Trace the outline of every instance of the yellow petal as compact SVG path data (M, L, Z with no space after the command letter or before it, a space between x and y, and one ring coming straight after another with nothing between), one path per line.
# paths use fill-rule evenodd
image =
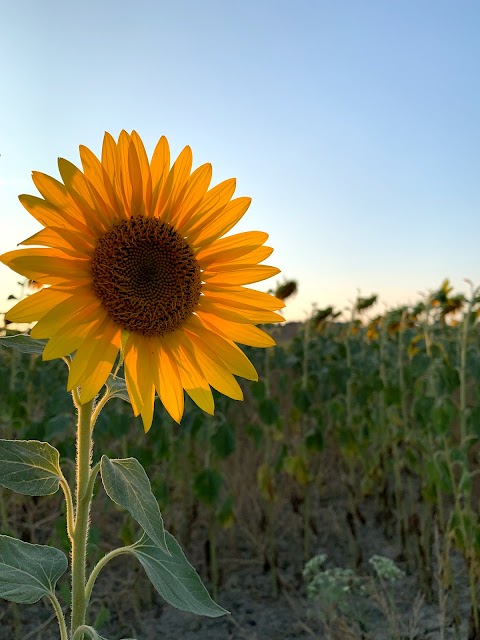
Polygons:
M213 301L202 295L198 308L198 312L206 311L208 313L219 316L219 317L232 322L255 324L271 323L284 321L284 318L275 312L259 310L234 308Z
M139 393L141 398L141 415L145 432L148 432L152 424L153 416L155 392L152 373L152 359L150 355L151 350L150 345L152 339L137 335L135 339L137 346L138 357L136 365L137 367L136 373Z
M168 176L170 167L170 152L168 142L166 138L163 135L158 142L153 153L150 165L150 170L152 182L152 199L150 211L151 215L154 213L158 199L162 194L163 188Z
M205 281L211 284L240 285L249 284L268 279L279 273L280 269L271 266L263 265L234 265L229 264L225 265L213 265L203 272L202 276Z
M58 164L59 170L66 188L70 197L78 209L81 213L87 227L93 230L97 235L103 233L110 225L110 221L104 216L102 211L97 208L90 191L88 182L82 172L72 163L62 158L58 158Z
M189 331L185 330L185 336L191 343L190 350L194 355L198 363L207 382L214 388L221 393L235 400L243 400L243 393L238 383L230 372L225 364L211 348L203 342L199 341L197 335Z
M124 360L124 371L126 384L132 407L135 417L140 414L142 407L142 400L137 378L138 346L134 334L131 334L127 340L124 350L125 355Z
M207 283L201 288L206 297L212 300L228 306L250 309L255 309L275 311L285 307L285 303L274 296L266 293L241 287L234 287L230 288L222 287L215 287Z
M131 211L132 215L145 215L144 189L142 171L136 148L134 143L131 140L128 147L128 176L125 178L130 181L131 189Z
M142 175L143 193L143 200L145 204L145 215L148 215L150 210L152 195L152 180L148 158L143 142L136 131L132 131L131 139L136 149Z
M93 317L87 322L79 323L77 316L69 319L52 335L43 352L42 357L45 361L65 356L74 352L87 336L95 332L101 324L104 318Z
M34 322L41 318L53 308L61 302L68 298L69 294L56 291L50 288L46 288L22 300L6 313L6 319L11 322L21 323L26 322Z
M117 196L114 189L110 178L105 168L91 150L82 145L80 148L80 155L85 176L87 178L92 196L97 206L103 213L104 218L109 220L111 225L116 221L125 219L126 216L123 205Z
M219 317L217 315L208 313L202 311L198 313L198 318L204 326L215 333L219 333L224 337L238 343L254 347L267 348L275 345L275 341L266 333L257 327L251 325L235 323Z
M99 392L104 385L110 373L111 373L119 351L119 337L120 331L112 325L111 327L102 329L102 336L93 340L95 347L91 356L86 364L82 377L80 397L82 404L94 398Z
M42 360L47 361L63 357L71 354L76 351L83 338L81 334L81 328L88 331L98 324L97 320L87 325L82 325L80 329L76 323L74 328L67 331L63 329L50 339L47 344L42 354Z
M32 179L38 190L45 199L59 209L66 218L72 220L77 220L84 225L88 226L82 212L76 206L74 202L71 198L64 184L43 173L34 171L32 174Z
M165 336L164 339L166 343L170 348L177 362L181 383L186 392L190 397L201 409L213 416L214 410L214 402L210 387L208 383L202 375L200 368L193 355L177 340L173 337Z
M180 423L184 410L184 392L181 384L179 371L173 355L166 345L162 345L159 351L154 351L153 368L153 373L154 383L162 403L172 418L178 423Z
M101 162L113 186L115 184L116 168L116 145L115 141L109 132L105 132L102 148L102 158Z
M172 167L157 202L154 215L168 222L172 217L184 191L188 178L189 178L192 164L192 152L190 147L186 146L179 155Z
M74 232L66 229L48 227L38 232L20 243L23 245L44 245L52 248L56 248L73 257L90 258L93 252L94 247L87 236L81 237Z
M72 296L59 303L40 319L31 331L32 337L41 339L44 338L49 338L63 327L68 322L75 321L78 325L85 324L97 319L103 319L107 313L100 306L99 302L95 301L85 305L81 299L80 300L75 296Z
M120 342L120 330L112 324L110 319L106 318L87 334L78 348L70 366L68 382L68 391L81 384L81 399L82 403L89 401L100 391L112 369L119 350Z
M211 222L202 226L201 230L196 234L195 241L195 245L201 248L206 246L227 233L232 228L236 225L246 212L251 203L251 198L247 197L241 197L235 199L228 203L219 215Z
M67 226L73 229L77 229L77 223L79 226L79 233L83 233L90 234L89 230L83 225L78 220L76 216L70 216L67 212L63 211L54 205L39 197L25 194L19 195L19 200L26 210L38 221L45 226L63 227Z
M187 183L184 196L178 211L175 216L175 226L181 225L184 220L188 220L193 213L197 211L199 204L204 198L210 183L212 176L212 165L208 163L197 168L190 176Z
M64 252L54 249L32 248L34 249L25 249L8 252L0 256L0 260L13 270L33 280L39 281L45 284L55 284L69 278L75 279L90 276L90 270L89 268L90 260L69 258Z
M236 180L232 178L224 181L220 183L208 191L205 196L199 204L197 212L191 212L190 216L182 218L181 223L178 228L182 235L188 236L190 241L194 242L196 237L203 227L213 221L223 210L229 202L236 188Z
M231 373L238 375L251 380L258 380L258 375L254 367L250 361L240 348L232 342L206 329L199 330L194 327L189 329L197 338L197 349L205 349L206 354L213 350L217 355L226 365Z
M268 238L268 234L261 232L244 232L215 241L207 247L199 251L196 258L204 269L213 264L218 263L230 262L237 259L245 256L263 244ZM255 264L252 260L249 264Z
M230 261L230 265L237 267L241 265L252 265L260 263L269 257L273 253L273 248L266 246L262 246L253 250L249 253ZM223 263L223 266L226 266L226 263Z
M126 131L122 130L119 136L118 142L116 146L115 160L116 164L115 177L114 183L116 188L117 193L123 201L127 215L132 215L131 207L132 195L132 185L129 177L128 154L130 143L130 137Z

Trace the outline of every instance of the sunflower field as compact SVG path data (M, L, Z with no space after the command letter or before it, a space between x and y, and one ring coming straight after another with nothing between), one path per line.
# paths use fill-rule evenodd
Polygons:
M141 417L133 417L125 389L111 375L108 384L117 385L116 398L106 406L96 425L95 440L107 455L138 458L148 473L168 531L179 539L216 600L230 607L233 576L240 575L240 588L249 590L244 571L263 576L266 608L283 597L295 612L296 626L274 634L247 635L239 622L218 638L465 638L480 639L478 588L480 577L480 331L480 292L472 286L469 295L455 294L447 281L415 305L392 309L377 315L378 297L358 297L350 309L340 314L332 307L316 308L305 322L262 328L275 339L277 346L264 350L242 347L260 375L260 382L240 381L245 400L239 403L215 392L215 416L208 416L187 398L184 417L178 426L157 399L151 430L145 435ZM63 459L75 457L75 414L65 390L68 369L61 360L41 361L42 340L32 341L24 349L10 348L3 338L0 354L0 438L44 440L58 448ZM68 550L63 509L56 495L35 498L0 489L0 532L34 544L51 544ZM113 565L96 587L105 596L112 584L121 585L120 595L95 607L96 627L129 633L131 619L145 617L145 612L160 606L154 593L132 564ZM372 553L390 556L406 577L410 598L406 614L388 589L383 592L383 621L377 624L368 612L373 596L353 596L355 576L368 576ZM127 545L136 537L135 525L123 511L111 505L99 487L94 498L88 559L93 563L120 541ZM352 572L342 592L349 592L354 606L343 606L343 597L328 598L325 590L309 601L305 565L326 551L326 563ZM28 608L3 601L0 605L0 638L49 638L48 611L39 610L36 636L29 623ZM8 323L2 329L4 339L19 333ZM286 299L296 288L283 286L278 297ZM194 637L217 637L199 627ZM359 598L367 601L365 614L359 615ZM429 610L430 636L421 612ZM189 637L185 631L168 637Z

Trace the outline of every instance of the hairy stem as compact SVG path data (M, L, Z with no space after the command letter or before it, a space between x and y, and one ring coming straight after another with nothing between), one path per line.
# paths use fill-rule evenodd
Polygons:
M77 628L85 624L87 599L85 590L86 578L86 562L90 508L93 489L93 483L90 470L92 445L91 430L93 400L81 405L79 401L78 393L74 398L78 408L77 443L75 520L72 538L72 602L71 635L73 637Z

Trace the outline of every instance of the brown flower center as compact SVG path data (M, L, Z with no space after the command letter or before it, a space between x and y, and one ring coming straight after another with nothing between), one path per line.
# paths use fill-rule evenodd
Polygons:
M200 268L189 245L172 226L157 219L137 215L116 225L99 240L92 259L93 284L95 292L112 319L125 330L148 336L160 336L174 331L182 325L195 310L201 291L201 275Z

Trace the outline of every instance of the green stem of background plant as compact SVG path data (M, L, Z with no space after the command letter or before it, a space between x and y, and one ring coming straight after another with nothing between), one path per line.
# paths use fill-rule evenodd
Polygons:
M71 634L72 638L77 628L85 623L87 599L86 594L86 562L88 535L89 518L93 489L92 474L90 466L91 462L92 443L91 430L92 420L93 400L81 405L77 390L72 393L78 412L77 439L76 480L75 521L72 537L72 603Z

